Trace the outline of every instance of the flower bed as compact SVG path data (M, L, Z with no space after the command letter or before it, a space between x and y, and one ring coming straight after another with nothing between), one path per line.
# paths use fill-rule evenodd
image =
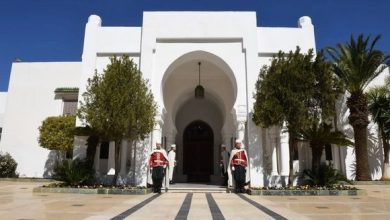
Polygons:
M342 185L336 185L331 187L307 186L282 187L272 187L250 188L247 193L251 195L274 196L349 196L366 195L366 191L354 187Z
M91 185L82 185L71 187L72 186L67 186L62 183L52 183L52 184L41 186L43 187L37 187L33 189L33 192L38 193L65 193L88 194L109 194L132 195L144 195L148 194L152 192L152 188L140 187L136 187L124 185L118 186Z

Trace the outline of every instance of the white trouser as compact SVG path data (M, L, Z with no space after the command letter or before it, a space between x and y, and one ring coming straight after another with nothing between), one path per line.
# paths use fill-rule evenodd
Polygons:
M170 164L169 169L169 180L172 181L174 169L174 168L173 164L172 167Z

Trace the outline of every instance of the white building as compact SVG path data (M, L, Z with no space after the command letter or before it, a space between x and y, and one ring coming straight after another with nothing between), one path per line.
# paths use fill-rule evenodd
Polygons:
M96 70L101 73L108 63L110 56L127 54L137 63L145 78L149 79L155 99L158 104L158 113L154 130L148 139L134 147L123 145L122 151L124 155L120 173L126 181L140 185L146 185L146 157L157 140L161 138L166 147L175 142L178 147L177 152L178 167L174 178L178 181L215 181L220 174L219 167L220 144L224 143L231 147L235 138L243 139L250 158L251 186L261 186L285 178L289 173L289 161L288 136L278 128L263 129L255 126L251 119L251 113L253 109L255 85L261 66L268 64L273 55L280 50L287 52L299 46L304 51L315 47L314 28L309 17L300 17L297 27L287 28L258 26L255 12L144 12L142 27L104 27L99 17L95 15L90 16L86 25L82 60L78 62L47 62L37 63L13 62L8 93L0 95L0 120L3 129L0 150L10 152L18 163L18 171L21 176L35 177L50 176L54 154L38 145L38 128L45 117L60 115L79 100L86 89L86 83ZM101 146L96 157L95 166L101 175L113 174L113 142L107 146ZM333 164L349 176L353 160L352 149L333 147ZM299 160L295 164L297 170L302 170L310 167L310 150L302 145L299 150ZM75 143L74 157L85 157L86 137L76 137ZM381 157L371 155L372 161L380 161L372 166L374 179L378 179L381 175ZM205 89L205 99L194 99L194 90L198 83L200 61L200 83ZM346 118L340 117L340 128L346 124ZM199 154L199 148L206 150L208 154ZM379 149L375 142L372 148ZM347 114L344 110L339 114Z

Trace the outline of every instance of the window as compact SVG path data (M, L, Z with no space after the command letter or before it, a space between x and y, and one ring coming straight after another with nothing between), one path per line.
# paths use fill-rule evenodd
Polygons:
M63 103L63 115L76 115L77 111L77 101L71 100L73 101L64 100Z
M102 142L100 146L100 159L108 159L109 151L109 142Z

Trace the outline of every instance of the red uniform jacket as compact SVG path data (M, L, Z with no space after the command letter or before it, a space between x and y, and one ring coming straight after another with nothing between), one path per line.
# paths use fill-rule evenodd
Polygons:
M238 152L234 155L232 159L231 166L233 166L238 165L246 167L247 165L247 159L246 155L244 151L239 151L241 152Z
M155 152L151 154L149 161L149 166L152 168L162 166L164 166L168 164L168 160L165 157L163 153L159 152Z

